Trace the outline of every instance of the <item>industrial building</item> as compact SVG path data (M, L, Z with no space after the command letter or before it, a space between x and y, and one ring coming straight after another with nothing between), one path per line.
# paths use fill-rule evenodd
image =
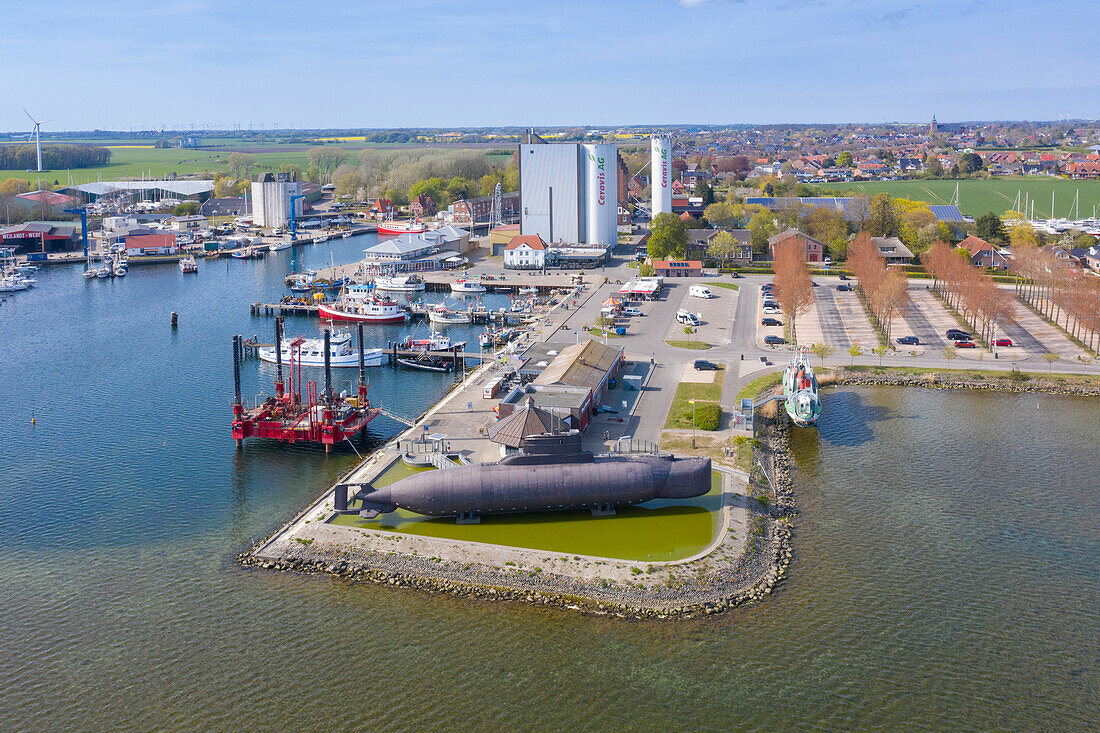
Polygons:
M561 242L613 247L617 239L619 174L617 147L613 144L548 143L525 143L520 145L520 221L522 235L537 235L550 244Z
M87 183L64 188L61 192L73 195L79 195L89 202L93 202L102 197L112 198L122 194L134 195L142 200L157 201L164 199L193 199L201 202L211 197L214 191L214 184L212 180L145 180L141 181L115 181Z
M260 175L252 184L253 222L258 227L285 227L291 219L292 205L295 218L303 214L303 202L301 198L292 199L292 196L302 196L302 183L293 181L290 173L272 173L268 172Z
M652 216L654 217L661 213L673 213L672 195L673 191L672 160L672 147L671 138L664 136L652 136L651 141L651 172Z

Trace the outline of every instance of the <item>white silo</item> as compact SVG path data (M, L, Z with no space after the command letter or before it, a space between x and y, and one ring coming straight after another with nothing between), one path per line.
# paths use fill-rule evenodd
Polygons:
M618 209L617 182L617 148L615 144L584 144L585 196L584 212L586 243L612 247L617 241L617 213Z
M672 168L671 163L672 149L671 138L666 136L652 136L651 141L651 152L652 156L651 171L652 213L654 217L660 213L672 213Z

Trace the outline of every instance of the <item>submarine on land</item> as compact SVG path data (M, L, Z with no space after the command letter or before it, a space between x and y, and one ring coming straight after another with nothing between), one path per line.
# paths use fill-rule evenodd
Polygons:
M472 465L422 473L377 490L358 492L362 502L360 516L371 518L400 508L428 516L467 516L484 514L588 509L601 513L659 498L678 499L700 496L710 492L712 471L710 458L645 455L595 455L582 449L579 434L545 434L525 437L520 453L506 457L496 463Z

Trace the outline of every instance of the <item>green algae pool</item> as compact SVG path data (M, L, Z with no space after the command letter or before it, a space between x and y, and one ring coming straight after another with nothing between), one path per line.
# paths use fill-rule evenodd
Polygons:
M587 511L525 513L483 516L480 524L458 525L453 518L432 518L402 509L370 520L353 515L340 515L332 520L331 524L416 535L635 561L671 561L691 557L711 544L721 527L722 475L716 471L712 476L711 491L706 495L687 500L653 500L637 506L619 509L614 516L594 517ZM398 460L373 483L380 488L430 468L412 468Z

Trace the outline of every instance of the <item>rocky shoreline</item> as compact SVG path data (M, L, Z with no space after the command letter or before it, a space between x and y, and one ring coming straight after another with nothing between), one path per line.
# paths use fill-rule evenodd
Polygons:
M689 618L718 613L762 600L783 581L792 556L793 487L791 481L786 425L777 420L761 420L761 447L756 451L772 478L776 492L766 504L744 496L753 530L745 546L737 546L729 533L704 556L682 563L651 563L646 570L633 569L629 580L595 577L582 579L528 567L508 568L473 562L462 563L401 551L377 551L335 542L311 541L284 542L275 551L265 543L267 555L260 555L256 549L239 554L236 561L250 568L330 575L343 581L373 583L479 599L527 602L590 614L635 619ZM749 494L770 493L766 479L761 486L749 485Z
M1100 381L1083 378L1053 376L1045 377L1016 372L1020 377L985 375L980 372L972 372L965 375L932 371L918 374L885 370L879 371L857 370L841 367L830 375L828 383L822 386L900 386L939 389L967 389L1021 393L1040 393L1077 396L1100 396Z

